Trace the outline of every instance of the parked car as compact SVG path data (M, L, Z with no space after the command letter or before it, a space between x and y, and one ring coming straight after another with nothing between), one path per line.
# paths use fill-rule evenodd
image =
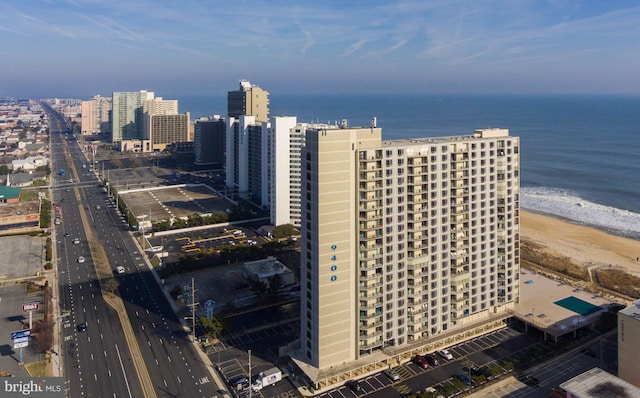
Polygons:
M426 356L417 354L413 359L413 362L418 366L424 369L428 368L429 366L429 364L426 358Z
M238 390L242 390L246 388L250 385L248 377L244 376L239 376L233 378L229 380L229 384L233 389Z
M456 378L461 381L466 385L468 386L472 386L474 384L473 381L467 374L463 373L459 373L455 375L455 379Z
M395 381L401 380L399 375L395 370L391 369L387 369L383 372L390 380Z
M445 359L449 360L453 360L454 359L453 356L448 350L444 349L445 350L441 350L437 351L438 355Z
M358 381L356 380L350 380L346 382L345 385L355 393L358 393L362 391L362 389Z
M433 355L426 355L426 359L430 366L438 366L439 364L439 362L437 358Z

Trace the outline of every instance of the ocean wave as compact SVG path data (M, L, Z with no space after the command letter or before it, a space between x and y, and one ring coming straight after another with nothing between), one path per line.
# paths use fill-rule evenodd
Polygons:
M588 201L570 191L557 188L541 187L522 187L521 192L521 205L522 209L554 216L580 224L598 228L614 234L636 239L640 239L640 214L627 210L610 207Z

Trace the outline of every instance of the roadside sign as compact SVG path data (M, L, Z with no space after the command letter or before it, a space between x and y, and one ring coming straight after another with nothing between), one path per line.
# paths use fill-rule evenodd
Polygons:
M14 343L14 349L28 347L28 342L21 342L19 343Z
M205 303L205 307L208 319L212 319L213 317L213 311L215 307L215 301L211 300L209 300Z
M33 302L31 303L23 304L22 308L24 313L25 312L34 311L38 310L39 306L39 303L35 302Z
M28 342L29 338L27 337L23 337L19 338L13 339L13 342L14 344L19 343Z
M30 329L26 329L28 330L23 330L19 331L11 332L11 339L14 340L20 338L30 337Z

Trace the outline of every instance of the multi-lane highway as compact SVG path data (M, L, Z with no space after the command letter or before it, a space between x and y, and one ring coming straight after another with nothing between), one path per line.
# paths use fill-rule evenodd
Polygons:
M216 397L217 386L212 382L210 373L173 310L153 275L148 269L138 248L109 197L95 176L90 171L90 165L72 135L64 134L66 126L56 113L49 111L51 126L52 167L54 171L53 196L62 223L56 227L57 238L59 296L60 309L63 316L61 341L64 375L67 379L67 396L118 397ZM112 270L119 285L117 291L121 300L104 300L95 266L104 266L103 261ZM117 265L125 268L124 274L115 274ZM78 329L78 325L86 322L86 330ZM59 175L59 169L65 169L65 175ZM105 254L95 256L96 252ZM84 262L78 260L82 255Z

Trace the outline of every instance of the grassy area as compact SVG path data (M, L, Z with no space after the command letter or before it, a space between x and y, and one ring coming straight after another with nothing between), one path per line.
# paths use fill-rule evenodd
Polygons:
M588 274L583 266L574 263L571 258L557 254L552 254L548 249L541 245L523 239L521 242L521 265L526 268L541 269L566 276L575 279L585 281L589 280Z
M38 191L22 191L20 194L20 200L21 202L38 200ZM46 181L45 184L46 186Z
M585 266L574 263L571 258L554 253L545 247L530 241L521 240L521 264L523 267L549 273L579 281L590 282L589 276ZM594 291L601 289L605 289L611 292L633 298L640 298L640 278L618 269L600 269L596 271L592 287Z
M51 376L52 373L50 368L50 364L45 360L37 362L24 365L27 372L30 376L35 377L42 377Z
M621 270L611 269L602 269L597 271L597 281L600 286L609 290L621 293L630 297L636 298L640 297L640 278L629 274Z

